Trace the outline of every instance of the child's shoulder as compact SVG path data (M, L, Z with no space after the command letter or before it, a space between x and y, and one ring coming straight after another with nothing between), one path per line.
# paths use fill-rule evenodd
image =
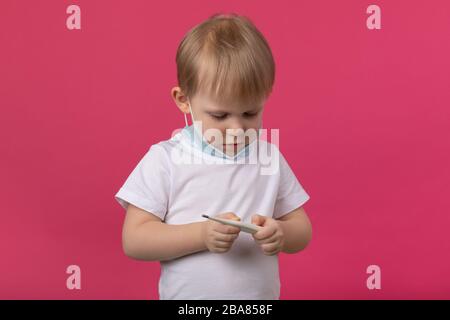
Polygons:
M157 142L151 145L150 146L148 150L150 153L150 151L154 153L165 153L166 155L170 154L171 150L180 142L180 135L178 134L174 134L171 138Z
M159 163L164 166L169 166L172 152L179 142L179 135L175 135L170 138L165 140L160 141L150 145L144 157L144 161L150 162L155 165Z

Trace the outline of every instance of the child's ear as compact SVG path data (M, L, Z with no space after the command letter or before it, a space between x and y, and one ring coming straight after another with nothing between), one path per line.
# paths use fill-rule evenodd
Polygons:
M190 112L189 107L187 96L184 94L180 87L179 88L178 86L171 89L171 95L174 100L175 103L178 107L183 113L188 113Z

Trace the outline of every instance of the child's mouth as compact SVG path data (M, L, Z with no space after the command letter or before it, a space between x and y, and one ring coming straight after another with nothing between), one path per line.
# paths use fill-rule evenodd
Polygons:
M232 144L223 144L224 147L228 146L232 146L236 147L241 145L244 143L236 143Z
M241 143L227 144L223 144L223 151L229 153L227 152L231 152L233 154L237 153L239 151L244 148L244 144L243 142Z

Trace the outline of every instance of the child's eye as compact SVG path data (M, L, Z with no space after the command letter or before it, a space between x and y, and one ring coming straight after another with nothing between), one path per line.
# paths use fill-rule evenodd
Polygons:
M255 116L259 113L255 112L257 113L246 113L248 112L244 113L244 117L250 118Z
M227 114L210 114L212 117L218 120L222 120L226 118L227 116Z

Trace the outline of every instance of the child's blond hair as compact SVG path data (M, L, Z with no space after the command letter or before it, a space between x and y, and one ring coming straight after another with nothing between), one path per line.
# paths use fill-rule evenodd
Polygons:
M265 38L248 18L234 14L215 14L205 21L191 29L184 37L178 48L176 57L178 84L184 93L190 98L200 91L207 93L214 101L224 104L237 103L241 105L247 105L256 106L268 97L272 90L275 76L275 64L271 50Z

